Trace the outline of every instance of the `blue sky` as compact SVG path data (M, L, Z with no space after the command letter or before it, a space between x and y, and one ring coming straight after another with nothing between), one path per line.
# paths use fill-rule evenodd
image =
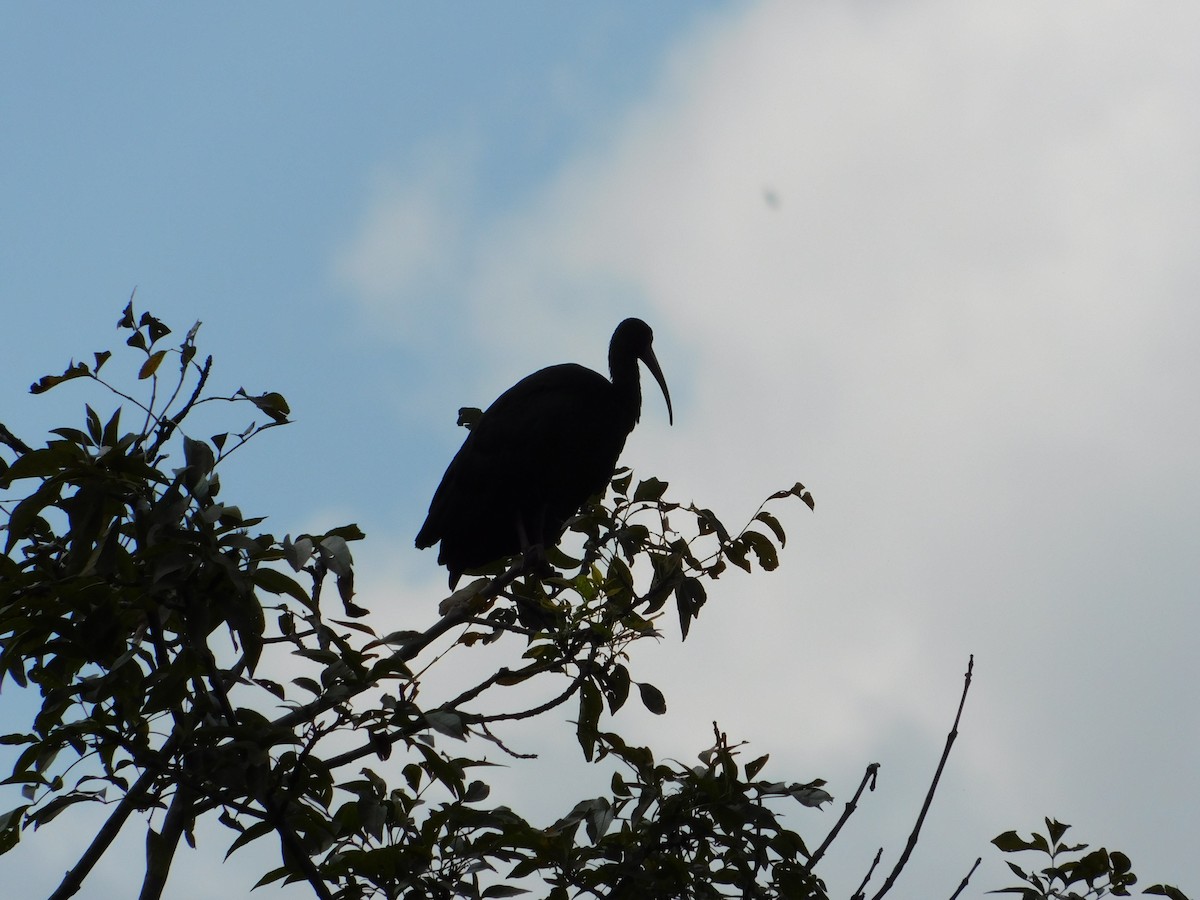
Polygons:
M262 5L227 8L0 6L0 282L5 424L28 439L80 412L86 395L76 383L37 400L23 392L34 378L109 344L127 296L181 330L202 319L201 345L217 357L217 384L284 392L297 422L266 436L223 476L226 494L284 533L360 521L370 538L357 552L364 598L381 632L428 621L444 591L433 555L411 549L430 494L460 439L456 408L487 403L524 373L567 359L601 368L610 329L626 314L648 319L676 407L672 429L652 394L624 460L738 522L770 491L804 480L818 507L782 511L791 537L775 576L723 579L685 646L672 633L641 662L671 704L665 720L629 719L630 730L682 760L706 746L712 719L771 757L780 778L828 778L840 805L870 761L883 762L879 788L830 873L848 895L880 843L898 852L946 734L968 653L977 654L976 680L957 747L912 868L911 893L948 896L991 836L1056 816L1075 825L1080 839L1127 850L1142 875L1197 890L1200 874L1189 836L1200 794L1200 712L1195 688L1200 490L1195 236L1200 232L1200 13L1187 4L971 3ZM71 858L63 819L38 844L44 870L24 856L0 858L0 876L48 886ZM225 846L180 865L174 896L207 899L253 883L250 863L190 879ZM548 776L512 770L514 796L572 790L582 774L565 761ZM571 726L549 722L531 742L571 755ZM97 874L96 896L128 896L120 867ZM1004 883L994 858L977 877L978 892ZM799 825L820 835L835 812Z

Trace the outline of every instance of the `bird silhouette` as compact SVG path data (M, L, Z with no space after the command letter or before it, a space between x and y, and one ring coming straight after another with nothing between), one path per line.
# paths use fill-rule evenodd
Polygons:
M477 421L447 469L433 497L427 517L415 540L421 550L441 541L438 563L447 566L451 590L465 571L485 566L500 558L558 544L567 520L592 496L602 493L612 476L626 440L640 417L641 395L638 362L644 363L661 387L672 425L673 413L668 387L653 351L651 328L640 319L628 318L616 327L609 346L610 379L577 363L547 367L524 378L497 398Z

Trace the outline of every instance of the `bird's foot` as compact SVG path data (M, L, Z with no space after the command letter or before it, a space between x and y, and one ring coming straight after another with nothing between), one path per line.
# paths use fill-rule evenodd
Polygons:
M547 559L544 545L539 543L527 546L522 553L522 568L525 573L536 576L539 580L560 575L558 571L551 566Z

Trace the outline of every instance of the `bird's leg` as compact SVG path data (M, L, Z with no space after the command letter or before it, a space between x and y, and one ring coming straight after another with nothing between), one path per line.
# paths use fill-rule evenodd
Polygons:
M521 571L537 581L536 589L527 581L527 590L531 590L532 596L525 596L516 590L511 595L516 604L517 615L522 625L535 632L551 629L557 619L555 610L545 599L545 591L541 584L542 579L559 574L549 564L545 555L545 546L541 539L541 528L538 535L539 540L533 541L526 529L524 517L517 515L517 532L522 552Z
M544 539L543 535L544 527L539 527L535 540L531 540L525 524L524 517L518 514L516 523L518 536L523 558L523 569L527 572L543 577L559 574L549 564L546 558ZM539 517L539 526L541 525L541 517Z

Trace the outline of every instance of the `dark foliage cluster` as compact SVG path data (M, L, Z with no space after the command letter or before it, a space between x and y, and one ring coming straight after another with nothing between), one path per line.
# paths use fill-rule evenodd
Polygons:
M750 758L713 723L713 743L694 766L663 760L619 734L616 715L632 696L655 715L666 713L666 697L635 670L633 646L678 630L685 640L724 570L774 570L787 534L769 505L793 498L814 506L803 484L774 494L740 531L730 531L710 509L669 500L667 483L619 470L608 495L571 520L573 556L556 549L541 570L519 561L486 574L444 600L438 618L425 629L376 634L355 598L352 544L364 536L353 523L315 534L277 536L222 495L220 473L244 443L288 421L289 405L279 393L209 392L212 358L197 353L197 324L176 344L167 325L129 305L118 323L137 366L113 382L107 350L32 385L35 394L81 379L117 398L112 412L85 407L83 428L58 428L36 449L0 425L0 493L4 554L0 558L0 681L39 699L30 721L0 738L17 756L5 783L22 798L0 816L0 852L18 852L21 836L81 804L103 804L108 818L52 896L73 896L121 830L140 820L147 835L142 898L161 897L181 843L195 844L198 822L209 819L229 829L229 854L257 841L274 841L280 860L258 883L303 882L320 898L500 898L530 892L551 898L827 897L816 867L877 772L873 765L839 819L814 849L792 828L798 811L831 801L823 782L767 779L768 756ZM487 772L527 721L561 708L571 710L582 757L614 771L607 794L578 800L553 823L533 823L508 806L491 804ZM504 665L443 697L427 681L439 661L490 646L513 648ZM1068 886L1105 876L1114 895L1133 882L1123 856L1091 854L1073 868L1056 862ZM254 413L249 427L212 434L197 433L196 410L221 403ZM1050 874L1030 875L1013 868L1039 896L1061 896ZM874 897L887 893L916 843L923 809L903 854ZM1001 850L1043 849L1013 837Z

